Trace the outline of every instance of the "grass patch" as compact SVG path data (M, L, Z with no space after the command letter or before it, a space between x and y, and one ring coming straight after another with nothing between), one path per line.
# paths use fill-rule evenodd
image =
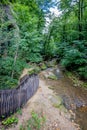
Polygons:
M8 117L8 118L2 121L2 125L6 127L8 127L12 125L13 124L17 124L18 122L18 118L14 116L10 117Z

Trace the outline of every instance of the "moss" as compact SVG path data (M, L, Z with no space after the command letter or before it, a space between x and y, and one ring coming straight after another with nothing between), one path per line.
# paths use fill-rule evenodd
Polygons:
M48 78L53 80L57 80L57 77L55 75L51 75L49 76L48 77Z
M63 104L53 104L53 107L57 108L61 108L59 107Z
M54 107L66 113L67 113L67 110L62 103L60 104L55 103L54 105L53 103L53 107Z
M37 74L41 71L40 67L37 67L34 69L36 74Z
M67 113L67 109L65 108L63 104L61 105L60 105L59 109L64 112Z
M48 67L44 64L46 63L42 63L40 66L41 70L44 70Z
M29 69L28 73L30 74L28 75L31 75L35 73L34 70L34 68L30 68L32 69Z
M36 74L37 74L42 70L38 67L34 67L36 68L32 68L28 71L29 75Z

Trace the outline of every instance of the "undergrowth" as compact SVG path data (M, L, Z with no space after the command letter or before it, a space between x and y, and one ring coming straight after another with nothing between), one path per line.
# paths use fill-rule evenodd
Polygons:
M31 112L31 118L26 122L28 123L24 123L27 125L22 125L20 126L20 130L40 130L44 125L46 120L45 116L44 116L40 114L41 115L38 114L34 111Z

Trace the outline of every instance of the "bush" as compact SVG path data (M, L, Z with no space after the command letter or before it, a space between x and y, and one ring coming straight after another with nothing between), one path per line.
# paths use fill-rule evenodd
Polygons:
M81 78L87 79L87 66L83 67L85 66L78 68L78 72L81 76Z
M48 59L50 59L56 55L56 45L52 36L50 39L50 41L46 41L44 50L45 52L45 57Z
M34 12L31 13L28 6L20 4L14 4L14 9L17 15L16 19L17 19L19 27L20 27L21 35L20 50L20 57L24 58L27 62L31 61L32 62L38 62L42 61L42 57L40 53L41 49L41 47L40 43L42 39L42 36L41 36L39 28L37 28L38 24L38 18L37 14L32 13Z
M80 65L82 65L86 63L86 59L83 59L83 52L82 54L79 50L72 48L69 50L65 51L65 54L61 62L63 66L72 68L76 68ZM72 66L73 65L75 66Z
M85 41L74 41L70 43L65 42L61 44L58 44L58 51L57 49L58 53L57 54L59 55L60 61L62 65L63 66L70 70L73 70L78 72L81 77L86 78L87 78L87 68L86 70L87 66L86 68L87 64L87 51L85 43Z
M17 60L15 66L13 66L14 62L14 58L10 57L5 57L1 59L0 60L1 60L0 73L0 89L5 89L12 88L16 87L18 83L18 79L21 74L22 71L26 64L25 62L18 59ZM12 72L14 69L14 75L12 78Z

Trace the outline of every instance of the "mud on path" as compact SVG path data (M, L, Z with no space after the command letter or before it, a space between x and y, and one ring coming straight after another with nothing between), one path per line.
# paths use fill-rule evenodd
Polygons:
M31 111L33 110L38 113L42 113L46 118L46 121L44 125L41 129L42 130L80 130L79 125L75 124L73 120L71 120L72 116L70 112L66 110L64 106L60 104L62 103L61 98L56 96L56 94L52 91L54 90L49 89L50 86L48 85L46 81L43 77L43 71L40 75L40 79L39 88L36 93L27 103L23 108L22 111L22 115L18 115L18 119L19 121L17 125L8 129L9 130L20 130L20 126L27 123L27 119L28 121L31 116ZM61 106L62 107L57 107L57 106Z

